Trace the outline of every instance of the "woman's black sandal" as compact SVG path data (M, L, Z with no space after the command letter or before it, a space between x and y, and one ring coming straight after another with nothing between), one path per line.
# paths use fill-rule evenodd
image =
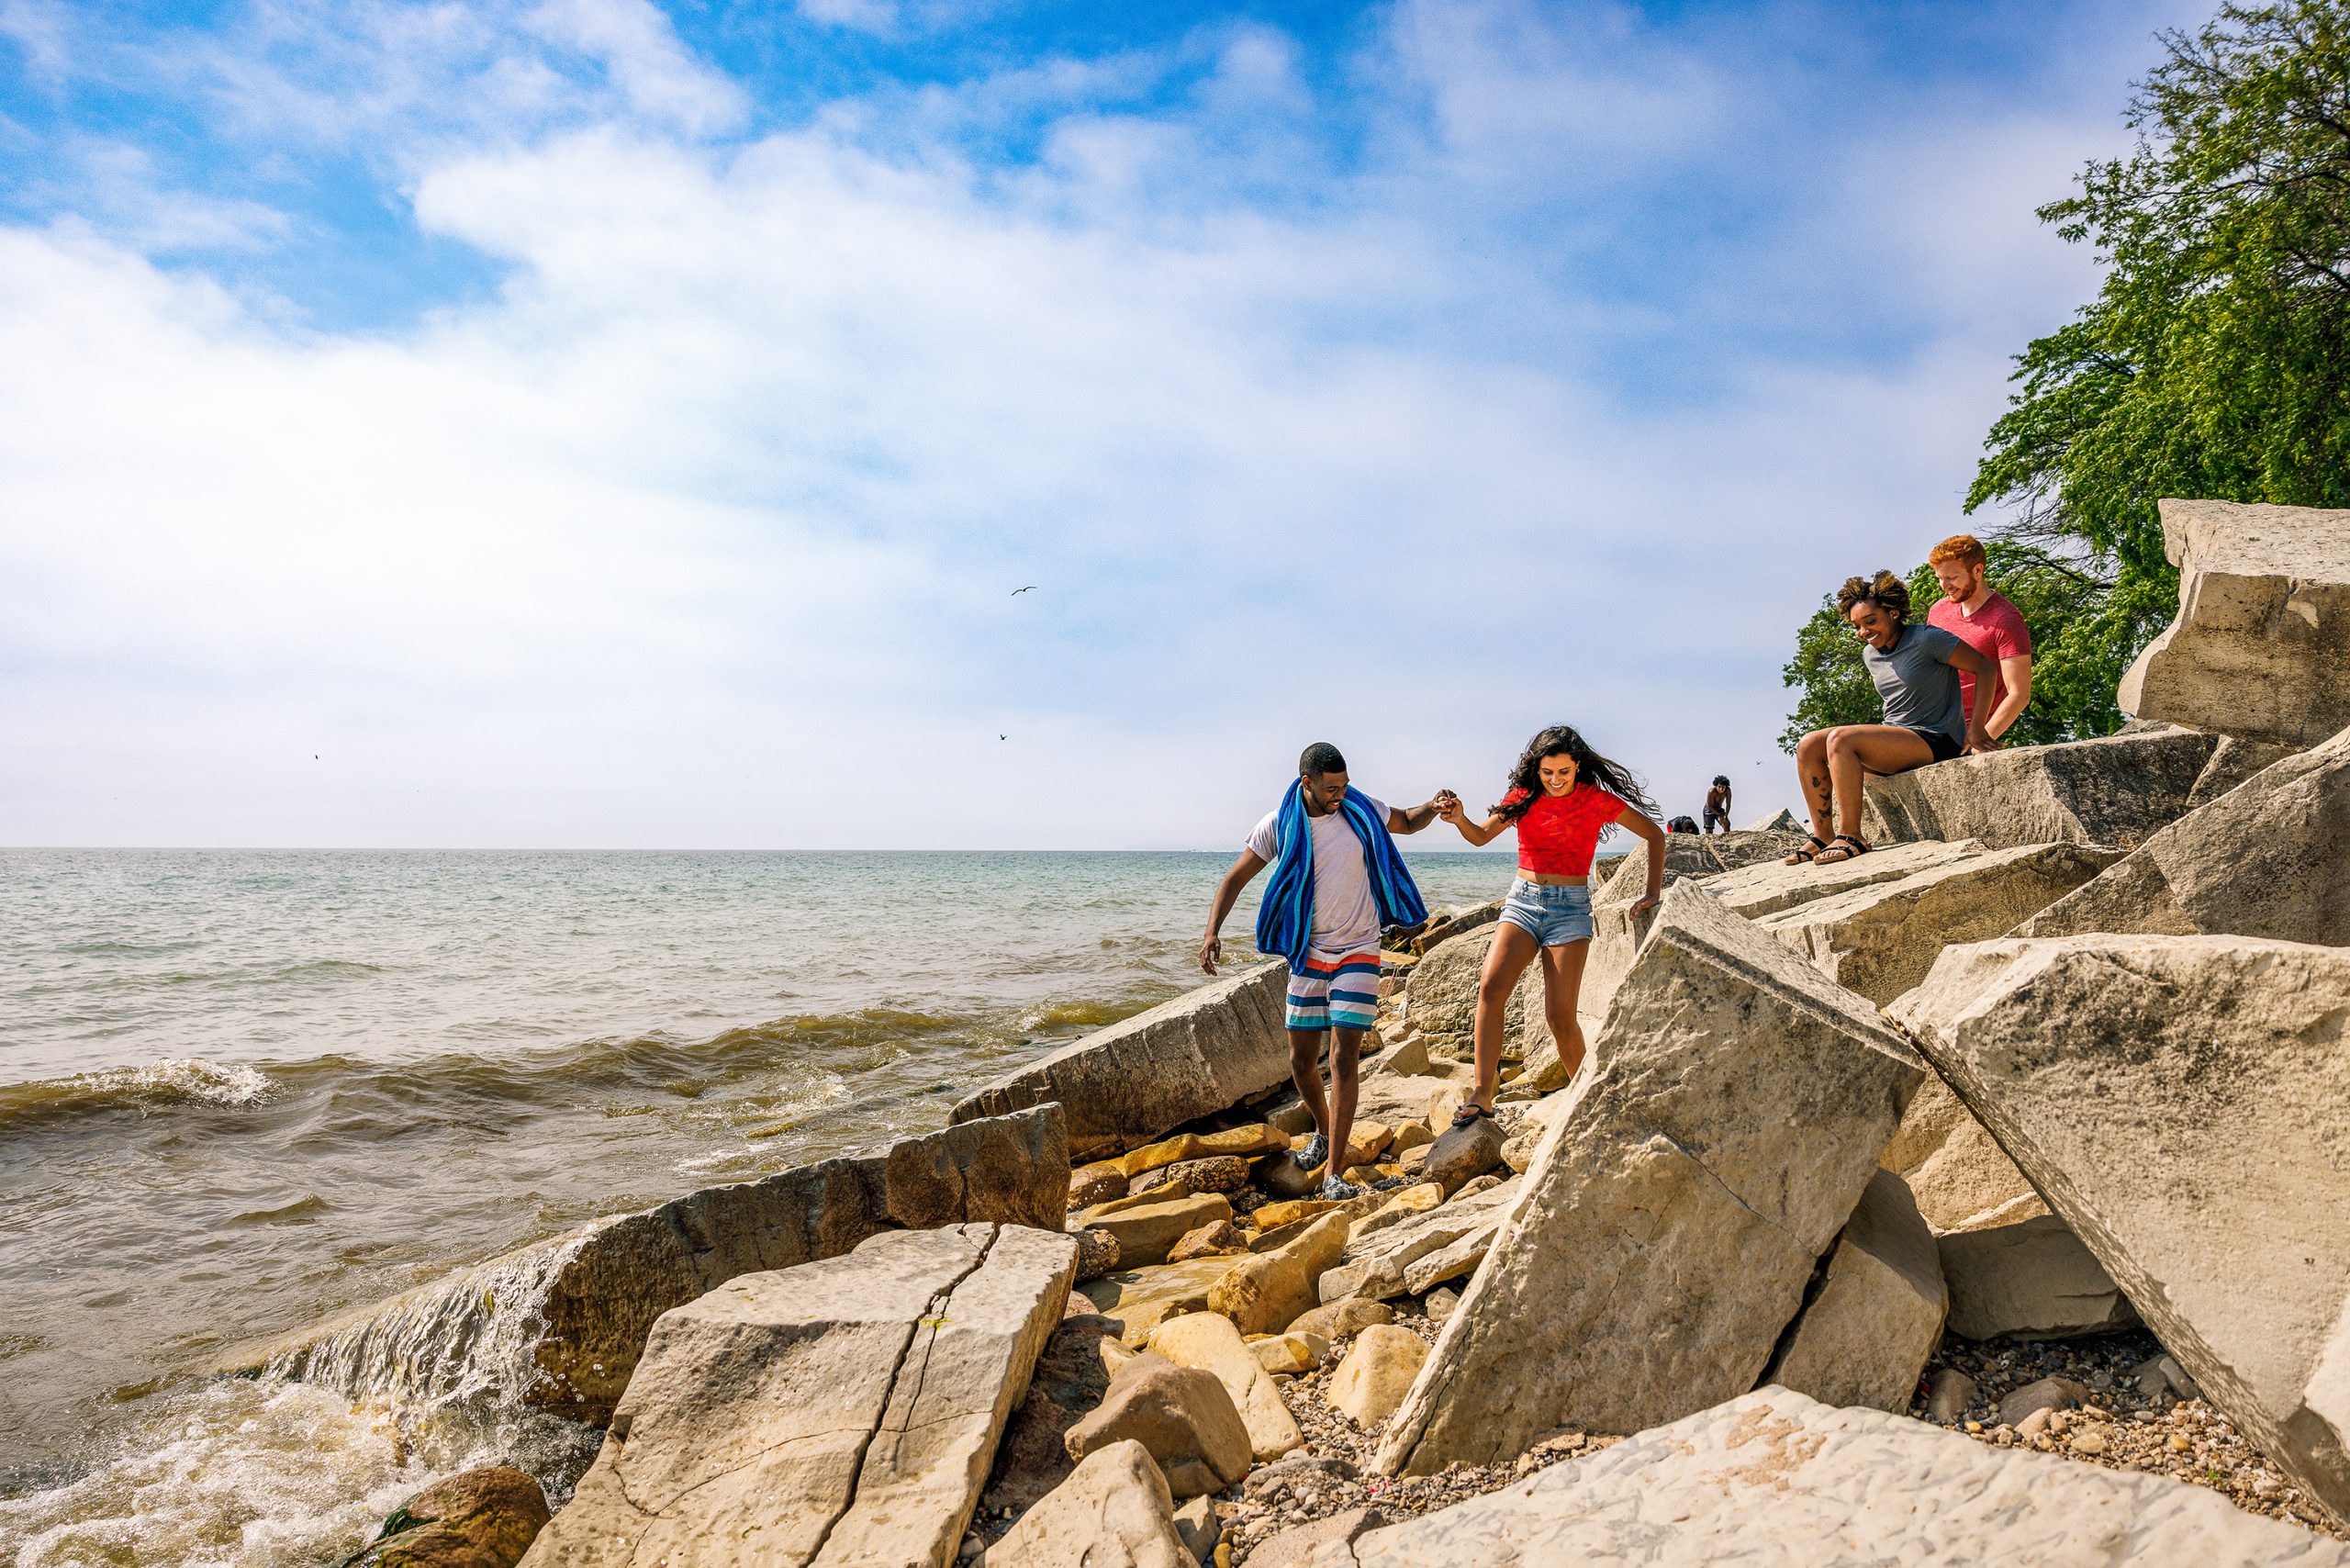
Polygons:
M1840 834L1815 856L1814 864L1840 864L1870 852L1872 847L1855 835ZM1836 857L1832 860L1820 857L1831 853Z
M1781 863L1788 866L1813 863L1819 853L1830 846L1815 834L1807 833L1807 846L1798 848Z

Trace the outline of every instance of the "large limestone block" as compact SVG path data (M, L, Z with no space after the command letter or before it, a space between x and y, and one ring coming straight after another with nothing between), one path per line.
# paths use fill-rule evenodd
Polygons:
M1288 1046L1283 1024L1286 969L1276 962L1226 976L1081 1038L987 1084L959 1103L950 1115L956 1124L1057 1102L1064 1108L1069 1157L1081 1161L1121 1153L1151 1142L1175 1127L1290 1081Z
M1981 851L1912 873L1802 903L1760 918L1762 927L1806 956L1835 981L1883 1005L1922 981L1943 946L2005 935L2021 922L2082 885L2121 858L2122 852L2096 845L2050 844Z
M2350 724L2350 510L2165 498L2159 502L2167 556L2180 570L2180 608L2172 624L2145 649L2122 678L2118 696L2121 709L2142 719L2161 719L2258 740L2309 746Z
M1090 1453L1063 1482L1024 1515L1002 1538L978 1556L975 1568L1198 1568L1176 1527L1173 1503L1166 1479L1145 1446L1127 1439Z
M1864 999L1835 986L1781 944L1688 882L1673 885L1595 1046L1596 1064L1525 1176L1521 1194L1384 1439L1377 1462L1386 1473L1428 1473L1458 1460L1479 1464L1511 1459L1550 1427L1639 1431L1751 1388L1799 1305L1816 1264L1850 1217L1925 1068Z
M1459 1198L1420 1214L1402 1215L1382 1226L1351 1237L1340 1259L1322 1274L1316 1283L1320 1301L1328 1305L1357 1299L1378 1301L1406 1294L1414 1289L1407 1282L1414 1263L1453 1248L1471 1248L1482 1258L1521 1189L1515 1177L1481 1194Z
M526 1401L594 1425L609 1420L656 1318L741 1275L841 1256L881 1231L988 1221L1059 1231L1069 1172L1060 1110L1049 1105L898 1140L878 1152L837 1157L750 1182L702 1189L644 1211L594 1221L568 1236L526 1248L274 1344L246 1348L223 1358L218 1371L247 1372L258 1367L348 1392L395 1393L422 1401L447 1394L478 1368L497 1336L512 1330L517 1303L537 1303L521 1325L536 1378L520 1392ZM452 1347L445 1357L417 1358L412 1346L424 1339Z
M1949 1301L1934 1238L1899 1176L1881 1169L1874 1174L1838 1242L1815 1293L1764 1378L1833 1406L1862 1406L1905 1414L1923 1369L1940 1340Z
M1940 1238L1940 1256L1951 1295L1950 1330L1976 1341L2008 1338L2030 1339L2059 1338L2126 1328L2138 1321L2132 1306L2091 1253L2057 1215L2043 1213L2010 1223L1955 1232Z
M1231 1320L1214 1313L1194 1313L1165 1320L1150 1336L1149 1349L1176 1364L1208 1372L1225 1385L1248 1430L1256 1462L1269 1462L1302 1445L1304 1438L1277 1389Z
M2286 1522L2248 1514L2205 1488L2013 1449L1995 1448L1912 1419L1865 1408L1834 1408L1789 1390L1770 1386L1578 1460L1555 1465L1516 1485L1321 1549L1310 1568L1549 1568L1556 1563L1622 1568L1734 1563L1745 1568L1973 1568L1988 1562L2046 1568L2112 1568L2121 1563L2277 1568L2350 1568L2350 1548Z
M1880 1159L1884 1166L1902 1176L1927 1223L1937 1234L1972 1230L2013 1223L2048 1212L2024 1175L1938 1076L1929 1075Z
M523 1561L533 1568L662 1562L679 1568L755 1562L783 1565L902 1562L941 1568L953 1561L1005 1423L1064 1307L1077 1256L1069 1237L1020 1226L968 1226L880 1234L843 1259L743 1277L659 1318L595 1463Z
M2218 739L2202 732L2157 725L2097 739L1964 756L1888 778L1870 777L1865 782L1862 836L1874 846L1900 840L1975 838L1994 848L2057 841L2134 847L2182 813Z
M2350 942L2350 729L2311 750L2291 756L2163 829L2128 857L2017 928L2019 936L2059 936L2093 932L2251 935L2333 946Z
M1477 995L1484 961L1495 933L1495 926L1490 924L1433 945L1412 969L1405 984L1408 1021L1431 1049L1440 1053L1463 1049L1472 1038ZM1525 993L1522 987L1505 1003L1505 1030L1513 1036L1523 1029Z
M2350 1083L2350 951L2234 936L2088 935L1988 942L1947 949L1926 983L1890 1009L2213 1402L2311 1495L2338 1514L2350 1514L2350 1140L2344 1134Z

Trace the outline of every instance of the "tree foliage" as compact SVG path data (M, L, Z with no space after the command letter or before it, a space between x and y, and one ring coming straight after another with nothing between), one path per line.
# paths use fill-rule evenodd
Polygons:
M2176 609L2177 574L2165 558L2156 502L2165 496L2328 507L2350 506L2350 0L2286 0L2269 5L2228 4L2199 32L2162 34L2164 59L2139 86L2126 116L2137 140L2129 156L2088 164L2072 195L2039 210L2069 241L2093 244L2105 271L2098 298L2019 356L2011 407L1993 426L1965 509L1997 501L2011 512L1997 533L2093 582L2095 608L2054 635L2036 618L2035 722L2045 693L2061 731L2096 734L2119 723L2110 689ZM1815 620L1803 632L1788 679L1805 689L1793 725L1807 728L1807 713L1848 711L1849 674L1829 655L1840 627Z
M2111 584L2077 561L2027 542L1998 537L1986 542L1990 585L2013 601L2033 633L2034 678L2031 701L2004 739L2007 745L2036 745L2109 734L2123 722L2114 701L2114 681L2101 677L2105 651L2094 645L2110 618ZM1780 740L1789 753L1807 732L1841 724L1882 722L1882 704L1862 660L1860 640L1829 596L1798 633L1796 655L1783 669L1784 683L1801 691L1797 705ZM1908 578L1917 621L1942 596L1930 566L1919 565Z

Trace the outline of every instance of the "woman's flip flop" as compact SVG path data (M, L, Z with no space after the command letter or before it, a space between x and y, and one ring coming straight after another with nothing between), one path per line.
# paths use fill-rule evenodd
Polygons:
M1472 1103L1464 1103L1454 1114L1451 1125L1455 1129L1472 1126L1478 1119L1493 1117L1494 1112L1490 1109L1477 1106Z

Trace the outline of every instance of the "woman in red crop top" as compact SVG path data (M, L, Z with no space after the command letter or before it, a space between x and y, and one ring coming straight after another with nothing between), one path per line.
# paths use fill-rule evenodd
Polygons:
M1656 904L1661 893L1667 843L1641 785L1627 769L1594 751L1574 728L1558 724L1535 735L1512 770L1509 790L1483 823L1470 823L1459 796L1446 790L1436 798L1439 812L1472 845L1483 846L1515 825L1519 838L1518 877L1505 902L1481 977L1474 1026L1476 1081L1472 1098L1456 1114L1456 1126L1492 1114L1500 1062L1504 1011L1508 998L1538 955L1543 966L1545 1012L1563 1074L1561 1083L1572 1079L1585 1052L1575 1010L1593 930L1588 880L1598 839L1608 825L1622 825L1648 843L1646 890L1630 912L1636 916Z

